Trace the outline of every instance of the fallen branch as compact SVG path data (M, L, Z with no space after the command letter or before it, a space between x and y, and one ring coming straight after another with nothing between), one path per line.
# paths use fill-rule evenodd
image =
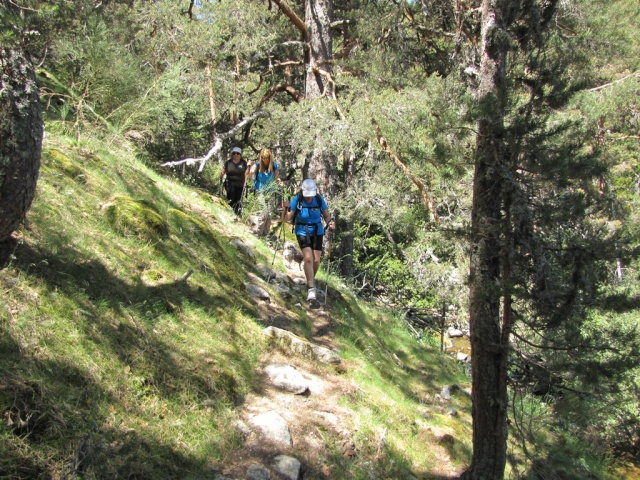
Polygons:
M181 281L186 282L190 276L194 273L193 269L188 269L188 271L181 277Z
M231 136L236 132L260 117L270 117L269 113L265 111L257 111L240 122L227 132L214 136L215 141L213 146L203 157L195 158L188 158L176 161L162 163L161 166L167 166L172 167L183 164L191 165L199 162L200 166L198 170L200 172L202 171L207 161L221 149L222 147L223 140Z

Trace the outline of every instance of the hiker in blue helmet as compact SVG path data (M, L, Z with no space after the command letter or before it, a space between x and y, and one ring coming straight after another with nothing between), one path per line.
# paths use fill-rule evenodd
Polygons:
M311 179L305 179L302 183L302 187L299 193L293 197L289 202L285 202L284 206L289 208L286 219L289 222L294 224L294 231L304 258L304 271L307 283L307 300L312 301L316 300L315 276L319 267L325 230L322 221L323 219L330 231L335 228L335 224L331 216L326 202L323 196L318 194L315 181Z

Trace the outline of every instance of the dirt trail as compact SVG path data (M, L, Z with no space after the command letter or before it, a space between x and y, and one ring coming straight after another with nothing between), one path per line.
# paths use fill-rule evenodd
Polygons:
M215 466L223 475L222 479L246 479L249 466L261 465L270 471L270 479L286 479L273 470L274 457L284 454L296 458L302 465L305 480L345 478L330 459L339 455L344 458L355 458L359 453L353 434L358 430L359 418L357 413L348 408L348 398L359 393L359 388L351 382L345 373L356 366L342 359L340 364L334 365L321 364L293 353L282 346L277 341L260 359L261 385L244 398L238 409L240 420L238 427L244 434L244 445L222 466ZM320 304L312 308L305 299L306 292L303 287L299 289L292 288L293 297L284 306L272 301L255 300L260 313L260 321L265 328L270 326L289 331L309 342L334 351L338 350L334 335L335 325L331 315L331 291L327 305L323 305L324 291L319 296ZM263 370L270 364L284 364L292 366L302 374L308 385L308 391L303 394L295 394L275 388ZM286 421L291 438L291 445L267 440L261 433L250 425L253 418L274 411ZM439 479L455 478L456 474L443 448L442 463L434 472ZM304 279L304 274L295 262L289 266L285 260L286 274L292 279ZM303 326L294 310L295 303L302 305L311 321ZM324 288L324 282L320 279L318 287Z
M341 399L354 393L356 389L343 374L349 367L344 360L338 365L324 365L289 352L275 343L259 361L262 369L271 364L285 364L294 367L302 374L308 385L308 391L303 394L295 394L275 388L262 371L262 385L244 398L239 410L243 425L250 426L252 417L270 412L276 412L287 422L292 440L292 446L270 442L251 428L247 429L243 448L236 452L222 472L227 478L245 478L247 469L251 464L261 464L268 468L274 456L284 454L297 458L304 466L304 479L340 478L333 470L333 466L324 462L337 451L346 456L355 455L355 446L352 439L352 433L357 424L357 417L352 411L341 404ZM296 298L290 302L303 304L312 322L309 335L303 335L296 315L283 306L274 302L256 301L260 314L261 322L265 327L272 326L292 332L312 343L336 351L337 346L335 342L331 317L328 311L330 306L321 305L311 308L303 298L305 291L293 291ZM287 275L292 278L305 278L295 262L291 268L287 268ZM272 473L272 479L280 477Z

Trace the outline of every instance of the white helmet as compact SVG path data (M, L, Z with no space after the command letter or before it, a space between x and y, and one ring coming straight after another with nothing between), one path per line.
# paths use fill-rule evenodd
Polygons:
M315 181L311 179L305 179L302 183L302 195L306 197L312 197L316 195L317 193L317 187Z

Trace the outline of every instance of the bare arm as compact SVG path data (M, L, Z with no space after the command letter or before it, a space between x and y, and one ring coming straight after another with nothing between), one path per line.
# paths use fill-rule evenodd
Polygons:
M322 212L323 219L325 220L325 223L330 230L334 230L335 228L335 223L332 218L330 214L329 209L327 209Z
M289 208L290 206L290 201L284 201L283 203L283 207L288 209L288 211L285 216L285 221L290 224L293 219L294 211Z

